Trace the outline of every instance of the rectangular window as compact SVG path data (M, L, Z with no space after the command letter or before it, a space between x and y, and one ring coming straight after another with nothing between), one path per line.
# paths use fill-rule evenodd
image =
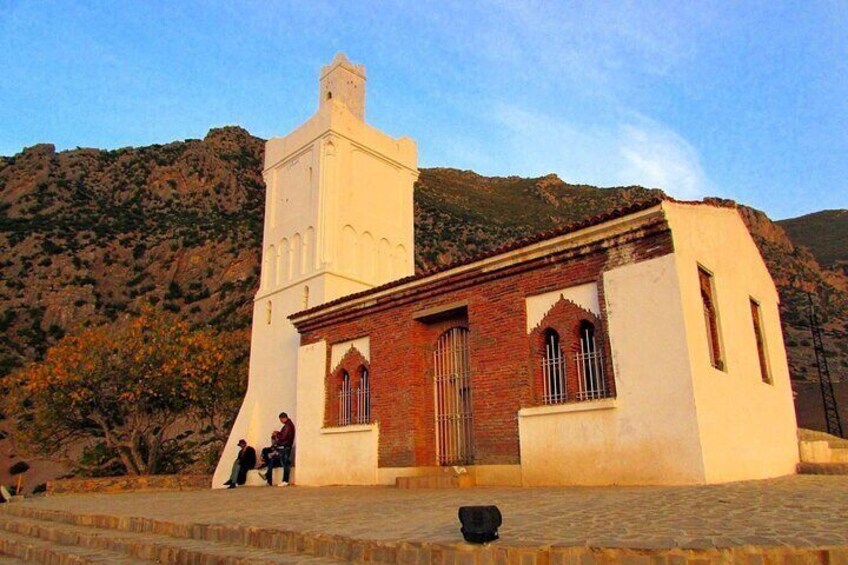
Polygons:
M704 320L705 322L709 353L712 366L721 370L725 370L725 362L723 358L719 328L718 316L714 290L713 275L699 265L698 269L700 290L702 300Z
M760 304L752 298L750 300L750 306L757 349L761 373L761 378L764 383L772 384L769 370L763 331L762 326L762 316Z

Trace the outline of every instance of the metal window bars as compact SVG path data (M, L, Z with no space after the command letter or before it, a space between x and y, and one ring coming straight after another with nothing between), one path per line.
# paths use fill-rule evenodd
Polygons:
M472 408L470 368L468 344L468 330L464 328L453 328L440 337L434 352L434 387L435 421L437 445L437 458L439 465L459 465L473 463Z
M542 360L542 382L543 392L542 399L544 404L555 404L567 402L566 369L565 357L562 352L558 334L552 331L547 333L545 340L545 355Z
M339 394L339 410L338 425L343 426L350 425L351 421L352 405L352 393L349 373L345 371L342 376L342 382Z
M605 398L609 396L604 375L603 357L601 352L597 350L594 333L594 327L586 323L581 329L580 346L580 353L575 354L575 362L577 373L578 390L576 396L578 400L588 400Z
M360 373L360 387L357 392L357 401L356 422L362 424L371 422L370 378L368 369L363 367Z
M346 388L343 383L342 389L338 392L339 404L338 426L344 426L355 424L366 424L370 423L371 417L370 394L370 389L366 382L361 388L356 389Z

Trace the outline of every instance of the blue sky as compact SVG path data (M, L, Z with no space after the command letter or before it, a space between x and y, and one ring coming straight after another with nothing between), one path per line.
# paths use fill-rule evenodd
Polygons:
M368 68L367 121L393 135L408 135L418 141L420 165L470 169L486 175L538 176L554 172L567 181L605 186L637 184L662 188L677 198L726 197L763 209L775 219L848 206L848 2L842 0L791 2L625 2L390 2L190 2L93 2L0 0L0 155L11 155L34 143L51 142L61 149L80 147L118 148L203 137L210 127L237 124L260 137L282 136L308 118L317 106L317 73L339 50Z

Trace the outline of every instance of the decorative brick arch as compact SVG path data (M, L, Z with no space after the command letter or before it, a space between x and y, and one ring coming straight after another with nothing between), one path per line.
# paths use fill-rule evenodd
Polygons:
M604 369L603 380L609 396L615 397L614 378L610 361L608 336L601 319L592 312L581 307L572 301L561 296L559 300L552 306L529 336L531 372L533 376L533 396L534 404L542 404L543 376L542 361L546 353L545 348L546 332L551 329L558 334L562 352L565 359L567 401L577 400L578 384L578 375L574 358L581 350L580 333L582 324L589 323L594 327L594 335L596 346L602 357Z
M343 381L343 376L345 372L349 375L350 390L359 390L361 386L362 369L367 370L370 380L370 363L355 346L351 346L336 367L329 372L326 379L325 394L325 406L324 423L325 427L334 427L339 425L340 401L339 393L342 389ZM355 398L351 398L350 413L355 414L358 408Z

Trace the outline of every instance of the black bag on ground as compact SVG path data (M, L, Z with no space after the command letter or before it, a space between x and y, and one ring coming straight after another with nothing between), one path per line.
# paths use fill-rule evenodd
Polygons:
M472 543L484 543L493 541L499 538L498 529L502 522L502 517L499 509L495 506L465 506L459 508L458 515L460 521L462 525L461 532L465 540Z

